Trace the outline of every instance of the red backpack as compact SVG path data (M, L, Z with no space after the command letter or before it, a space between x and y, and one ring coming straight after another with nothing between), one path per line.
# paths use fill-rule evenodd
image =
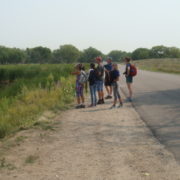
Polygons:
M130 69L130 76L136 76L137 74L137 70L136 66L131 64Z

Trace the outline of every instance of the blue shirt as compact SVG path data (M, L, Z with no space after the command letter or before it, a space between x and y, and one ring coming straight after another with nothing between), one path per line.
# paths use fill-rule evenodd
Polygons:
M113 83L120 75L120 71L118 70L114 70L112 71L111 71L110 75L111 79L111 83Z
M113 70L112 69L112 63L110 63L105 65L104 64L105 69L109 71Z

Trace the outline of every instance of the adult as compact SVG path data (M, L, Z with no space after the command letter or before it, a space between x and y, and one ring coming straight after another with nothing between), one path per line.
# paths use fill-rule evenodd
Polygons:
M132 102L133 89L132 91L133 76L131 74L131 58L126 57L125 59L125 63L126 65L124 74L125 74L127 86L129 93L129 95L127 99L129 102Z
M112 70L112 58L110 57L108 57L106 61L107 63L108 64L104 65L105 73L105 84L104 82L107 93L107 97L106 95L105 99L111 99L112 97L112 91L111 80L110 73Z
M104 99L103 86L104 70L104 68L102 64L102 59L99 55L98 57L96 57L97 68L96 69L97 79L96 84L98 93L98 97L99 99L97 103L98 104L104 104Z

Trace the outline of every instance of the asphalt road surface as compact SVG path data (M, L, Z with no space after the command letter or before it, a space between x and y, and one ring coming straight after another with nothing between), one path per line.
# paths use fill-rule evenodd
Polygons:
M162 144L164 144L167 149L173 153L177 161L180 162L180 75L175 75L163 73L145 71L139 70L138 75L134 79L134 83L133 85L134 89L134 93L133 104L138 113ZM122 90L127 92L126 84L125 83L125 78L123 77L121 82Z

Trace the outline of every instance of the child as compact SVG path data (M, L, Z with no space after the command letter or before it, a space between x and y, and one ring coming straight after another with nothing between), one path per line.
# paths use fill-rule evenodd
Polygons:
M84 96L83 92L84 88L84 85L81 83L80 82L81 75L84 70L84 68L82 64L77 64L79 65L76 65L75 69L77 70L71 74L76 75L77 79L76 77L76 88L77 104L79 104L75 107L78 109L79 108L85 108L84 101Z
M118 83L120 75L120 73L118 69L118 65L117 64L113 64L113 69L110 74L111 80L111 84L113 89L114 101L112 107L111 105L111 109L116 107L117 99L119 100L119 106L117 107L122 107L123 105L123 104L119 91L119 87Z
M89 78L88 78L90 90L91 100L91 104L88 106L91 107L96 106L97 102L96 91L97 87L96 86L97 77L95 69L95 64L93 63L90 64Z

